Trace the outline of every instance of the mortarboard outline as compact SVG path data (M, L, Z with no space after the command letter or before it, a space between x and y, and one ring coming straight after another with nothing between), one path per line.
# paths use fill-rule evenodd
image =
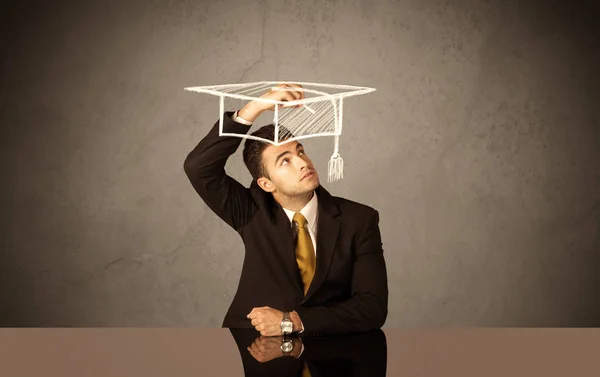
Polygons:
M343 98L370 93L377 90L373 88L345 85L288 81L262 81L247 83L186 87L185 90L218 96L220 104L219 113L219 136L230 136L257 140L277 146L296 140L315 137L334 136L335 140L334 150L328 165L328 181L331 182L343 178L343 160L339 154L339 137L342 132L343 108ZM225 97L242 100L266 102L275 104L273 122L275 129L275 140L270 140L246 134L223 133L224 102ZM281 101L259 98L266 90L304 91L305 95L304 99L292 101ZM279 127L280 123L294 135L279 143ZM273 87L279 84L288 84L286 83L300 84L302 88L293 87L289 88ZM297 109L292 106L303 105ZM308 98L307 94L315 95ZM281 110L278 105L282 105Z

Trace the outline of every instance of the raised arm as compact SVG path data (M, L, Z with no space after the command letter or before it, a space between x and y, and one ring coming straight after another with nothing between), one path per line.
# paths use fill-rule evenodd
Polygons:
M249 220L257 208L249 189L245 187L225 173L226 160L238 149L242 139L241 137L219 136L219 122L218 120L210 131L188 155L184 163L184 170L194 188L207 205L222 219L238 232ZM253 122L265 111L273 111L275 104L267 102L253 100L246 104L237 114L247 123L240 123L231 118L235 112L225 112L223 122L223 129L224 133L247 134ZM270 90L260 97L267 100L285 101L291 101L305 97L303 92L276 90ZM286 88L301 87L300 85L288 84L280 84L276 87ZM302 105L293 105L297 107Z
M388 295L387 274L379 227L379 213L375 210L359 238L356 253L356 259L354 263L351 284L352 297L344 302L324 306L302 307L297 307L296 310L307 334L314 334L341 333L363 331L381 328L386 320L388 312Z
M227 160L237 149L243 138L228 136L219 136L219 121L217 121L209 132L187 156L184 163L184 170L193 187L210 209L229 225L238 232L250 218L256 209L256 206L249 190L233 178L226 174L225 167ZM251 126L237 122L232 119L233 112L224 112L223 131L227 133L246 134Z

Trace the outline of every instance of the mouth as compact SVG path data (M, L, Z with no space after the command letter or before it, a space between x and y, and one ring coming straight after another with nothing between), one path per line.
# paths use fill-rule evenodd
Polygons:
M305 180L306 178L310 178L309 179L314 176L314 171L309 171L311 172L306 173L302 176L301 181Z

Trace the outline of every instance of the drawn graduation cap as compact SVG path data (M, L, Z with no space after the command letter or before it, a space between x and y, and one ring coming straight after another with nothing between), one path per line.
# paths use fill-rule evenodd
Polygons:
M277 146L291 141L315 137L334 136L335 142L334 150L328 165L329 170L328 181L331 182L343 178L343 160L339 153L339 137L342 133L343 105L343 98L370 93L376 90L372 88L344 85L283 81L263 81L257 82L206 86L186 87L185 90L214 95L220 98L220 116L219 135L259 140ZM275 129L275 140L270 140L246 134L223 133L223 119L225 111L224 104L225 97L242 100L267 102L275 104L273 122ZM293 101L279 101L259 97L270 90L303 91L305 98ZM288 130L292 137L283 137L284 141L279 142L280 134L279 129L280 125ZM303 87L276 87L278 84L292 83L301 85ZM303 105L296 109L295 105Z

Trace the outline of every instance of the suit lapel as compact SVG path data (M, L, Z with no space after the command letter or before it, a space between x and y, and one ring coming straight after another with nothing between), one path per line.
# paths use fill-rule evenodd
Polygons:
M254 180L251 185L251 189L260 206L264 207L268 213L268 217L271 223L270 226L274 227L278 242L277 253L283 267L285 276L287 277L295 288L299 296L303 295L302 283L300 274L296 260L294 238L293 233L289 219L280 204L275 201L272 194L268 193L261 189Z
M339 212L339 210L331 195L320 185L316 191L318 198L318 206L319 210L316 260L316 271L308 291L301 303L302 304L309 300L320 287L327 275L334 252L341 224L341 223L336 217Z

